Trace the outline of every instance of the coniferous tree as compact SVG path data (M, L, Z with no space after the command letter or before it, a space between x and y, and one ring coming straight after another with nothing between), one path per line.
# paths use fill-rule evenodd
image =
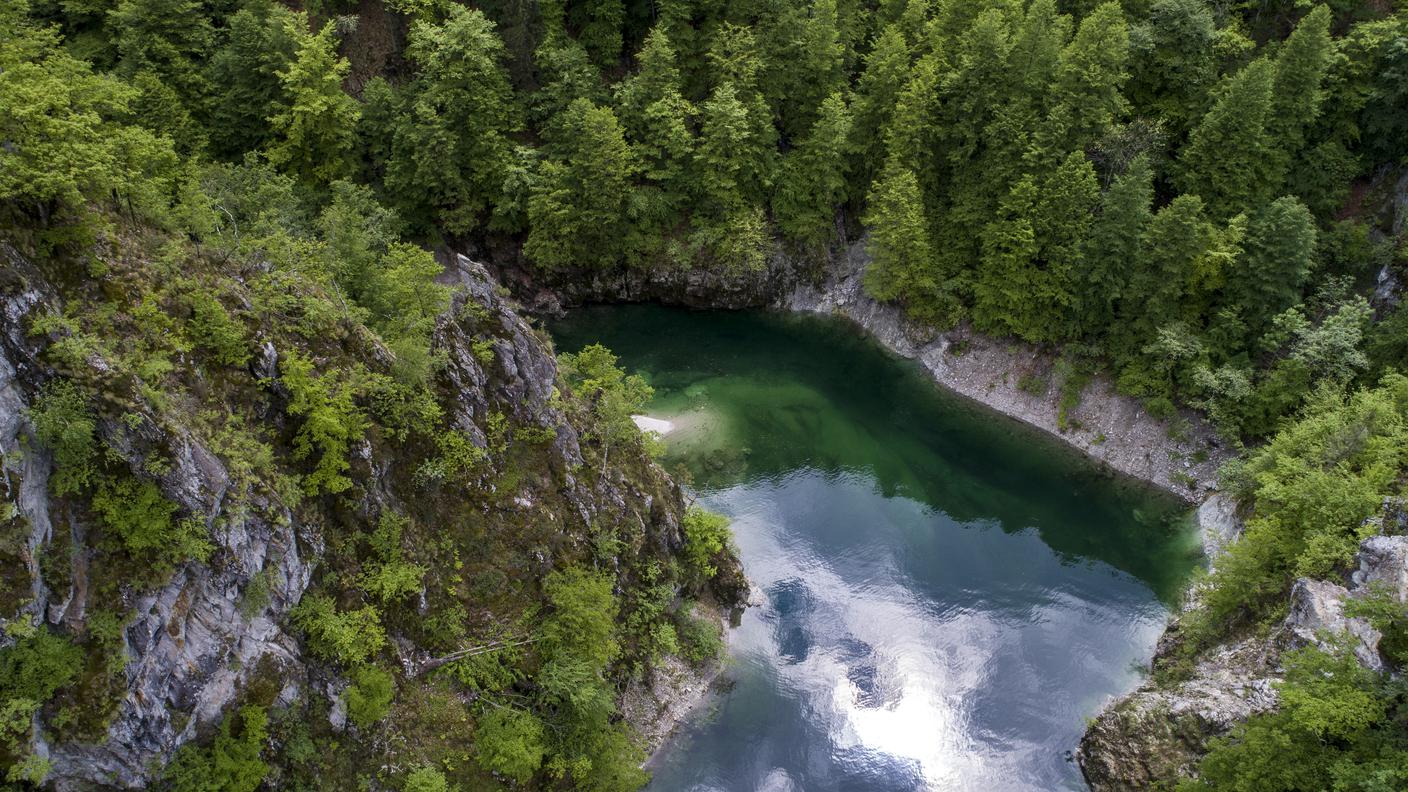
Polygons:
M766 100L760 87L761 65L755 38L750 28L726 24L715 35L708 56L711 71L716 81L715 96L725 84L729 85L735 101L742 105L747 128L746 147L739 153L746 161L737 177L740 191L750 202L761 204L769 193L773 180L777 157L778 133Z
M556 140L553 145L562 155L543 162L528 206L529 234L523 250L529 258L546 269L581 267L607 268L622 259L631 182L636 166L620 124L609 107L598 107L585 98L574 101L555 125Z
M233 157L245 151L263 149L270 141L269 119L285 111L288 102L279 73L287 71L297 55L300 19L285 7L270 0L252 0L231 17L225 44L213 54L206 70L210 83L221 88L213 94L210 109L209 135L212 148L220 156Z
M1185 192L1202 197L1210 214L1216 218L1226 218L1248 207L1265 204L1275 186L1268 161L1269 143L1266 126L1272 106L1272 95L1275 72L1273 64L1263 59L1253 62L1227 79L1215 104L1192 133L1180 159L1181 177L1180 182Z
M463 233L474 227L483 213L499 200L512 150L508 136L517 126L511 91L502 63L505 51L489 20L479 11L455 5L442 25L418 21L412 29L407 54L421 68L393 134L392 155L386 170L386 188L406 219L424 226L435 221L451 232Z
M289 102L288 106L268 121L275 139L268 151L270 162L309 183L327 183L341 178L350 171L355 143L354 137L359 110L358 103L342 90L341 82L348 68L347 62L334 53L333 26L327 24L320 33L303 36L294 64L279 75Z
M1040 289L1028 297L1032 304L1029 337L1044 340L1055 340L1077 335L1068 316L1075 300L1075 281L1083 265L1081 244L1088 235L1099 196L1098 181L1092 164L1083 151L1076 151L1069 154L1059 167L1042 183L1039 197L1032 214L1032 227L1036 237L1041 268Z
M578 40L598 67L607 68L614 65L621 56L623 44L623 30L626 12L623 0L587 0L570 5L569 12L579 31Z
M1169 126L1175 138L1181 137L1203 114L1207 95L1217 79L1216 55L1214 49L1217 33L1211 7L1203 0L1154 0L1145 19L1137 20L1137 30L1133 31L1141 42L1131 63L1131 79L1127 95L1137 113L1163 119Z
M783 162L773 205L780 230L791 239L803 244L815 245L825 243L833 234L837 208L844 198L846 185L847 145L851 122L850 114L842 94L836 93L823 102L820 115L811 132L797 147L789 152Z
M822 101L845 86L844 49L839 37L836 0L811 0L810 8L800 2L789 5L766 30L762 59L761 90L773 108L783 133L790 139L797 140L806 135L817 118Z
M932 319L952 319L953 304L946 298L948 293L938 271L935 253L929 236L921 192L915 174L898 162L892 160L875 182L868 199L868 208L864 221L869 233L867 248L872 260L865 274L865 289L876 299L903 302L912 313Z
M1119 175L1101 198L1099 215L1093 219L1090 232L1083 241L1082 263L1075 280L1075 312L1082 334L1087 337L1098 337L1110 332L1116 321L1115 306L1126 296L1130 273L1144 270L1142 239L1153 214L1153 171L1146 156L1139 156Z
M1226 286L1231 303L1238 309L1250 335L1255 338L1265 330L1271 318L1297 303L1314 262L1316 235L1314 220L1305 206L1294 197L1283 197L1251 216L1247 224L1242 253L1227 273Z
M108 15L108 23L113 30L119 56L118 67L123 74L133 75L145 71L152 72L179 94L193 112L201 111L211 89L198 64L208 52L213 39L212 23L197 0L121 0Z
M1307 133L1319 114L1322 100L1321 86L1328 68L1333 46L1329 30L1331 14L1327 6L1320 5L1305 16L1282 46L1276 59L1271 108L1266 122L1268 156L1272 159L1271 177L1278 189L1285 182L1291 165L1305 149Z
M1131 272L1129 286L1120 302L1123 348L1126 354L1139 352L1143 346L1153 340L1158 330L1182 318L1184 299L1197 262L1211 243L1211 229L1205 217L1203 201L1197 195L1181 195L1157 212L1150 221L1144 235L1140 269Z
M864 198L886 154L885 132L890 128L900 94L909 78L910 58L908 47L897 25L889 24L880 32L866 58L865 67L858 80L852 108L850 181L853 197L858 201Z
M1032 338L1036 336L1033 313L1036 307L1033 296L1044 290L1044 274L1038 269L1036 259L1039 248L1031 218L1037 201L1037 188L1031 177L1018 180L1001 203L994 218L985 225L980 235L981 255L973 285L974 299L972 313L975 326L986 332Z
M1118 3L1105 2L1082 20L1074 37L1061 52L1056 81L1055 103L1061 110L1068 128L1066 145L1080 145L1100 134L1125 111L1127 104L1121 90L1128 78L1129 39L1124 14Z

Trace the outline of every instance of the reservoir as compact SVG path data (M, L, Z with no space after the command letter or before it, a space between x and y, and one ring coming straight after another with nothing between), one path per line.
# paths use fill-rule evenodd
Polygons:
M1107 700L1136 687L1180 590L1200 561L1199 545L1184 503L1111 475L1051 438L937 388L915 364L891 356L841 319L761 313L691 312L654 306L582 308L551 328L560 352L600 341L620 356L622 366L645 376L656 391L648 414L670 423L661 464L687 472L688 487L702 505L729 517L755 602L729 637L728 689L680 731L656 762L650 791L794 792L1085 789L1071 753L1087 722Z

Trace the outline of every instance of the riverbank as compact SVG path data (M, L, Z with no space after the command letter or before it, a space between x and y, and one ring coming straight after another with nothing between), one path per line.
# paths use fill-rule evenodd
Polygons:
M1216 490L1219 465L1234 456L1200 415L1186 409L1170 420L1151 416L1138 399L1118 393L1108 375L1096 373L1082 391L1077 405L1061 413L1062 382L1055 353L1017 340L991 338L963 326L942 333L910 321L898 305L879 303L865 294L861 279L869 260L863 241L857 241L836 252L819 273L778 254L763 271L730 275L699 270L604 273L562 274L545 284L537 274L510 266L497 274L532 314L559 315L568 308L590 302L658 302L695 308L757 308L837 315L848 319L894 354L917 361L938 385L1006 416L1047 433L1109 469L1172 494L1191 504L1200 504Z
M1201 503L1216 490L1218 466L1233 456L1206 422L1187 409L1170 421L1151 416L1138 400L1118 393L1109 377L1097 373L1083 390L1078 404L1061 415L1061 385L1053 355L1023 342L987 337L962 326L940 334L911 322L898 306L879 303L865 294L861 280L868 258L862 242L855 242L836 257L821 284L799 284L773 303L776 307L791 311L833 314L848 318L893 353L918 361L938 385L1048 434L1117 472L1145 482L1191 503Z

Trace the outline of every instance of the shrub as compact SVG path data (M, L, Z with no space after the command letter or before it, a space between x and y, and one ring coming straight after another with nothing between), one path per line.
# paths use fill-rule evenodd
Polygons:
M290 614L295 624L307 634L311 650L320 657L350 665L360 665L376 654L385 645L386 637L377 609L369 605L355 611L339 611L331 597L324 595L312 595L304 598Z
M676 627L682 656L691 663L698 665L719 657L723 651L722 629L718 623L713 620L696 616L692 606L680 610Z
M520 783L527 782L541 765L545 754L543 727L540 721L531 713L516 709L502 707L490 709L479 719L475 743L477 760L484 769L501 774Z
M95 434L96 424L86 398L76 385L66 380L51 382L40 393L28 413L37 440L54 455L55 470L50 482L55 494L60 496L77 492L92 484L97 474L97 446Z
M281 364L281 380L291 395L288 411L291 415L304 417L304 422L294 441L294 458L305 459L317 450L319 457L314 470L305 481L305 488L311 496L320 492L339 493L351 488L352 482L345 474L350 468L348 457L351 444L363 435L364 419L353 402L351 390L346 383L339 383L333 375L315 376L312 362L292 349L283 353Z
M250 358L248 339L243 325L231 316L215 296L205 291L198 291L189 296L192 317L188 327L196 344L211 351L216 362L228 366L243 366Z
M407 776L405 786L405 792L448 792L449 784L446 778L439 770L429 766L422 766L410 772Z
M375 666L363 666L354 672L351 685L346 692L347 715L358 728L366 728L381 720L388 714L395 692L394 680L391 674Z
M82 669L83 652L68 641L42 628L22 627L17 623L8 629L20 633L12 646L0 650L0 744L16 749L27 742L32 715L60 689L74 682Z
M270 767L260 758L268 733L268 718L264 707L244 706L238 712L238 720L232 715L226 717L210 747L205 749L190 745L183 747L166 770L165 778L173 792L252 792L258 788Z
M713 562L728 544L730 537L728 528L729 522L726 517L709 512L697 506L691 506L685 514L682 522L685 536L685 556L686 562L693 574L701 579L708 580L716 576L718 571Z
M187 559L206 560L213 549L200 522L193 519L176 519L177 506L165 498L153 482L128 477L104 483L93 497L92 505L106 527L114 532L132 558L150 562L160 574Z

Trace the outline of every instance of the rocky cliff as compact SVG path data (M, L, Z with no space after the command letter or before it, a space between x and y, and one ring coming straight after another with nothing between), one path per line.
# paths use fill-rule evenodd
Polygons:
M1326 649L1345 639L1364 667L1381 673L1386 667L1378 646L1382 636L1365 619L1346 617L1345 605L1351 598L1361 598L1382 587L1400 602L1408 602L1408 541L1396 519L1378 518L1376 528L1389 533L1367 537L1360 546L1354 571L1343 582L1299 578L1291 588L1286 617L1268 633L1241 637L1200 654L1190 669L1164 676L1156 675L1134 692L1110 704L1089 726L1075 755L1093 792L1135 792L1174 782L1193 773L1210 742L1256 714L1276 708L1278 701L1276 685L1282 677L1281 657L1285 651L1311 645ZM1160 640L1154 661L1156 665L1175 654L1181 636L1177 619ZM1204 533L1236 537L1224 510L1217 509L1219 524L1207 528ZM1385 515L1402 515L1400 504L1385 505ZM1197 607L1196 589L1187 606L1188 613Z
M88 671L33 716L26 749L48 763L47 781L59 789L148 786L180 746L209 734L234 704L254 701L269 708L304 706L346 686L340 667L311 657L288 616L312 585L357 578L356 553L339 552L384 514L406 515L410 556L431 573L405 606L385 605L383 619L401 661L409 663L535 612L540 582L551 570L585 562L610 570L628 611L640 585L665 586L664 612L673 613L682 598L705 597L729 607L743 598L743 584L732 561L708 592L659 571L683 548L681 493L639 447L621 446L608 457L583 436L586 404L566 395L549 342L521 319L480 265L457 257L443 276L456 295L434 331L433 353L441 360L431 384L445 429L469 439L479 464L453 486L435 486L412 474L435 452L436 438L401 437L374 428L355 440L349 454L350 489L335 496L299 497L274 480L301 467L288 439L297 425L281 361L293 343L281 332L258 335L244 367L221 370L187 347L157 390L135 386L97 344L60 372L53 349L80 332L71 325L41 325L40 318L73 315L80 293L51 267L36 266L8 245L0 245L0 432L8 544L4 648L35 627L65 635L89 652ZM203 560L184 561L150 587L119 577L114 565L129 558L112 548L113 535L86 495L55 492L53 455L37 439L30 412L49 384L60 378L97 383L93 427L110 475L151 483L178 516L195 522L209 549ZM388 732L368 732L344 740L345 766L373 768L438 755L432 744L398 747ZM354 335L352 339L299 350L322 361L354 356L372 373L386 366L386 352ZM242 438L263 448L251 456L235 446L225 414L244 417L260 429ZM423 625L444 611L456 614L450 646L436 646ZM91 617L118 618L117 644L100 651Z

